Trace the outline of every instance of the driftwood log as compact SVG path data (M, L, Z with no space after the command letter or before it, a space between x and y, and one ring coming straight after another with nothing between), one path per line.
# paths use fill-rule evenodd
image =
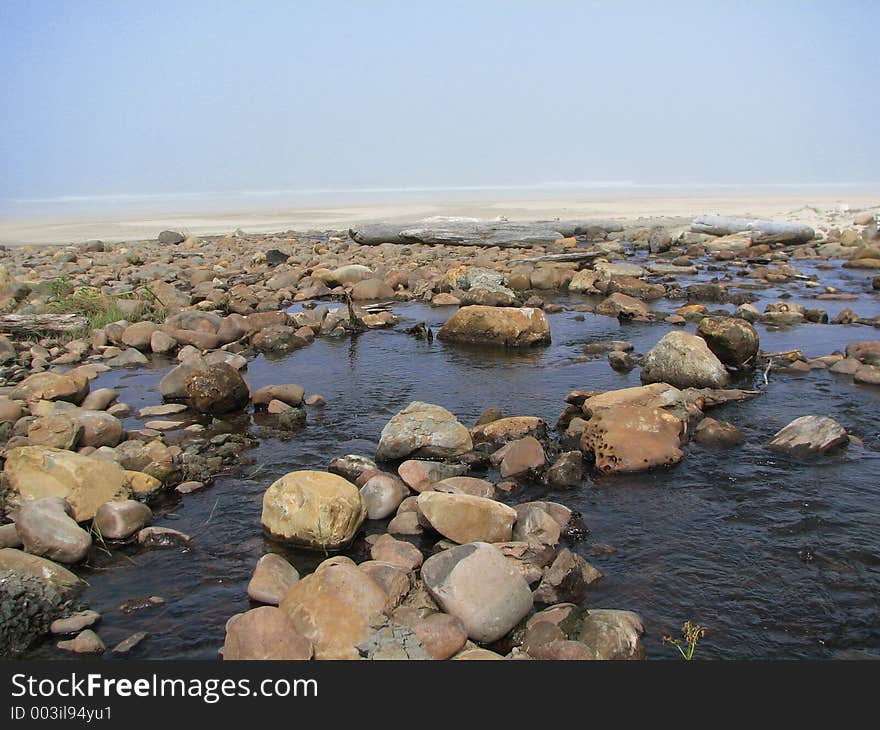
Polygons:
M600 251L581 251L558 254L552 254L516 260L516 264L523 263L560 262L578 262L591 260L603 256L608 255Z
M561 238L577 235L588 235L594 232L614 232L624 230L620 224L607 221L546 221L540 222L432 221L428 220L410 224L372 224L348 230L350 237L358 243L366 245L378 245L384 243L405 244L419 244L513 248L527 248L550 244Z
M758 241L765 243L779 242L784 243L805 243L811 241L815 236L815 231L809 226L802 224L789 222L715 216L701 216L694 219L691 225L692 232L721 236L730 235L742 232L752 232L758 234Z
M0 316L0 332L23 335L53 333L70 333L82 331L89 325L86 316L75 314L59 314L25 315L8 314Z

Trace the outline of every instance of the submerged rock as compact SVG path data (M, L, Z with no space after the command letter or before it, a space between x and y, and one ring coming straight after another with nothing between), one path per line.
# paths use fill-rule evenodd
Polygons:
M593 609L588 611L581 628L578 639L589 648L595 660L639 660L645 658L645 652L641 637L644 633L644 627L638 614L628 611L608 609Z
M733 424L706 417L695 427L693 439L696 442L706 446L728 448L741 444L744 440L742 432Z

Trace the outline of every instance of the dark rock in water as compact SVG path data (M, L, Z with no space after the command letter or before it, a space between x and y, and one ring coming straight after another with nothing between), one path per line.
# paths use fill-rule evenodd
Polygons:
M691 301L703 301L719 303L725 303L729 301L729 296L726 288L723 284L708 283L688 285L685 290L687 295L687 299Z
M701 319L697 329L697 335L705 340L709 348L723 364L739 369L754 368L759 348L759 337L757 331L752 324L745 320L733 317L716 317L708 316Z
M558 487L573 487L578 486L583 478L583 459L580 451L571 451L560 454L555 463L547 470L546 475L547 481L550 485Z
M280 427L285 430L296 430L305 427L307 420L306 412L303 408L291 407L276 415L276 418Z
M31 643L48 632L51 624L61 611L63 599L54 586L36 576L1 570L0 575L0 657L11 658L26 650Z
M288 260L288 255L277 249L270 249L266 251L266 263L270 266L275 266L284 263Z
M165 601L162 597L156 596L147 596L149 597L134 598L123 602L117 609L124 614L128 614L148 608L164 605Z
M297 334L297 330L290 326L278 324L266 327L255 333L251 339L251 344L258 350L262 352L289 352L308 345L309 341Z
M620 351L612 351L608 353L608 362L612 369L619 372L627 372L631 370L636 366L636 362L628 353Z
M634 348L633 344L629 342L620 340L605 341L588 343L583 349L584 354L591 355L599 355L612 352L631 352Z
M534 593L534 598L537 603L552 604L563 602L580 602L584 598L588 586L601 578L603 574L581 557L567 549L563 549L559 554L550 567L546 569L540 584Z
M178 232L167 230L160 232L158 238L158 242L162 244L171 245L175 245L181 243L185 240L185 236Z
M643 383L666 383L680 388L695 387L723 388L728 383L729 377L723 365L702 338L679 331L673 331L666 334L645 357L642 366L641 379Z
M368 457L359 455L346 455L332 460L328 467L328 471L334 474L341 476L351 482L354 483L364 471L379 471L377 464L373 460Z
M186 544L191 540L190 536L171 528L153 526L141 529L138 533L138 542L146 547L178 547Z
M207 366L205 370L198 370L191 375L186 384L187 397L192 408L202 413L219 415L242 409L248 404L250 397L248 387L239 372L225 362Z
M475 425L477 427L488 424L501 419L503 415L500 409L492 407L485 410L481 415Z
M827 324L829 320L827 311L822 309L805 309L804 312L805 319L810 322L815 323Z
M733 424L706 417L699 423L694 432L694 441L703 445L724 448L740 445L744 440L742 432Z

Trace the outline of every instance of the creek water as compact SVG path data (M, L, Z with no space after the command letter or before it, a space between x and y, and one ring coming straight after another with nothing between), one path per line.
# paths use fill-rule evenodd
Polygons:
M644 618L649 658L677 658L676 651L661 641L664 634L678 635L684 620L696 621L709 629L697 652L701 658L838 658L880 655L880 440L877 418L880 388L853 385L850 378L818 370L802 376L772 374L766 387L759 372L735 384L764 390L762 397L709 411L711 416L737 424L747 437L742 447L718 451L690 443L679 466L635 475L585 479L579 488L562 490L531 484L501 499L513 503L539 498L558 501L578 511L589 530L586 538L569 545L606 574L588 593L586 606L635 610ZM130 656L159 659L217 659L228 617L252 607L245 589L255 562L265 552L280 552L305 574L323 557L272 542L261 535L261 494L277 478L295 469L325 469L332 458L353 452L373 456L382 426L413 399L444 405L470 426L487 407L499 407L505 415L537 415L553 425L565 406L564 397L571 389L613 389L639 385L639 369L623 375L612 370L605 359L584 361L583 345L609 339L626 339L645 354L671 326L664 324L620 324L616 319L566 310L549 316L554 341L549 347L519 352L417 340L402 330L420 321L438 327L454 310L402 302L393 309L403 320L395 329L371 331L345 339L323 339L283 357L253 359L244 375L253 389L272 383L296 383L327 398L324 409L308 409L308 427L284 438L265 432L236 473L219 477L209 488L186 496L165 496L155 507L155 524L173 527L195 537L188 548L145 550L134 544L114 550L112 557L96 549L80 573L89 583L83 600L104 616L97 630L108 647L139 630L150 635ZM767 446L775 431L806 413L832 416L865 442L830 456L801 461L774 453ZM861 293L857 302L815 301L800 281L756 291L758 309L781 296L834 314L848 306L863 316L878 316L880 305L864 272L837 269L819 272L822 283ZM807 325L772 330L758 324L764 352L800 348L808 357L827 354L855 340L876 339L876 330L862 325ZM156 384L174 363L156 358L151 368L105 372L92 386L119 388L121 400L137 408L161 403ZM125 600L160 595L166 603L128 613L118 609ZM27 657L70 657L47 640L29 650ZM249 415L230 422L230 429L260 428ZM362 535L348 553L360 561L368 556ZM684 302L662 300L651 308L671 311ZM365 523L365 533L382 532L387 521ZM572 296L555 299L568 308L586 299ZM795 262L807 274L816 272L809 263ZM143 422L131 417L126 427L138 428ZM703 276L679 278L685 285Z

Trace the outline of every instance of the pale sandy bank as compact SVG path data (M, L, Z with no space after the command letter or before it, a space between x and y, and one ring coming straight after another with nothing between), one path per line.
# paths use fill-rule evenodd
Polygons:
M0 245L81 243L88 240L123 241L151 239L164 229L180 230L195 235L219 235L241 229L248 233L268 233L289 230L315 230L346 229L350 226L373 222L413 221L435 216L489 219L503 217L513 220L541 220L595 218L631 221L642 218L669 217L687 218L702 214L718 214L800 221L820 229L851 224L855 211L880 209L880 196L841 194L688 196L672 197L591 197L526 200L382 203L330 206L308 206L221 212L190 211L120 214L105 217L0 219Z

